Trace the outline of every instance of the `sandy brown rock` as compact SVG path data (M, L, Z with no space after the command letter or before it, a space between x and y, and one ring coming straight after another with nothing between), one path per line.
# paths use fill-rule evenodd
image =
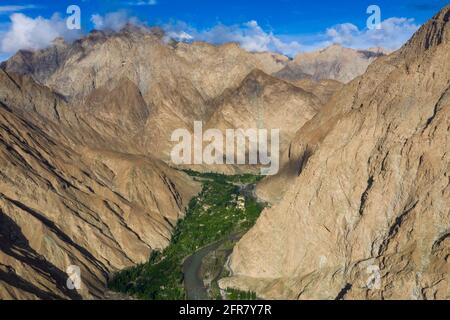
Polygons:
M181 44L174 47L165 43L157 29L144 29L128 26L119 33L95 32L71 45L58 40L51 48L34 52L20 52L2 66L0 77L2 164L0 188L2 229L0 235L3 239L0 255L0 298L13 299L103 298L107 277L113 272L146 260L152 250L164 248L168 244L174 227L191 197L199 191L199 185L183 174L170 168L160 161L170 150L169 138L172 131L179 128L190 128L195 120L205 120L213 113L211 100L228 88L238 86L247 74L257 66L272 73L283 67L287 57L266 53L251 54L232 44L217 47L203 43ZM82 268L83 289L77 293L66 289L66 268L73 264Z
M448 8L418 32L404 48L388 57L380 57L370 65L367 72L344 87L334 81L313 81L325 78L347 82L363 73L373 59L382 55L371 51L352 53L343 48L333 47L293 63L283 56L267 53L248 53L235 44L215 46L204 43L166 43L161 30L129 26L117 33L95 32L71 45L58 40L51 48L34 52L20 52L2 66L0 75L0 298L19 299L97 298L104 296L106 279L111 272L146 260L152 250L166 247L177 219L183 216L186 203L200 189L191 179L160 161L168 159L171 131L180 128L192 129L193 121L202 120L210 127L268 126L285 130L282 173L264 181L258 188L258 195L274 203L238 245L230 261L233 276L220 284L255 291L262 297L302 299L315 298L448 298L449 250L449 142L449 12ZM67 290L65 271L71 263L82 268L83 289L77 292ZM381 289L367 289L367 269L375 266L381 271Z
M199 190L199 186L185 175L152 158L81 146L74 143L77 134L58 124L62 115L70 114L64 101L44 87L34 84L23 78L15 78L0 72L2 86L0 92L0 227L0 299L60 299L99 298L103 296L107 279L112 272L147 260L152 250L164 248L170 240L174 225L184 214L184 210L190 198ZM69 265L80 266L83 285L79 292L68 290L66 284L67 277L66 270ZM55 111L48 114L35 111Z
M271 130L276 129L280 129L280 150L282 151L286 148L296 132L308 121L315 115L322 106L322 102L313 94L289 83L268 75L260 70L254 69L243 81L236 90L230 90L223 95L216 99L216 110L207 123L207 127L224 130L228 128L237 129L241 128L246 129L250 128Z
M333 80L324 80L316 81L308 79L302 79L304 80L291 81L291 83L298 87L302 88L304 90L313 94L320 99L320 100L324 106L332 97L336 92L340 91L343 87L343 83Z
M173 131L180 128L192 128L194 121L206 121L215 110L210 101L223 94L226 89L236 88L253 69L258 68L270 74L278 71L285 66L289 59L281 55L267 52L259 53L251 53L244 50L234 43L217 46L201 42L168 44L164 40L161 30L153 28L142 28L129 25L117 33L96 31L72 44L67 44L60 41L50 48L34 52L21 51L1 66L9 74L29 75L39 83L62 95L74 110L90 111L88 116L76 112L76 119L72 119L70 125L78 130L91 130L86 125L98 132L104 143L110 144L118 137L122 138L115 143L129 152L150 155L169 161L170 150L173 146L170 140ZM96 134L81 134L85 141L97 146L99 142ZM125 138L136 140L131 142Z
M420 29L408 44L397 52L374 62L363 76L350 83L339 93L310 121L299 132L286 156L288 160L283 179L275 179L266 186L276 190L285 184L285 193L278 193L279 203L264 212L256 225L237 245L229 263L233 276L220 282L222 287L230 286L255 291L263 298L318 299L450 299L449 287L450 253L449 233L450 211L449 175L450 171L449 143L450 113L450 6L447 7Z
M293 81L306 79L323 80L327 79L336 80L340 82L347 83L364 73L369 65L378 58L385 55L385 51L381 49L356 50L343 47L340 45L336 44L321 50L310 52L302 53L298 55L283 69L273 74L281 78Z

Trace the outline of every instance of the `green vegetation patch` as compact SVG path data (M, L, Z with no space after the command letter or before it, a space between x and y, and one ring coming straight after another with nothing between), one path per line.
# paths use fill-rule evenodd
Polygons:
M255 292L247 291L249 292L230 288L227 288L225 291L226 297L227 295L227 300L258 300L257 296Z
M201 248L236 233L245 231L252 227L263 209L263 205L259 203L251 196L241 191L240 185L252 184L260 180L259 176L248 175L228 176L212 173L203 174L191 171L186 172L203 182L203 188L200 194L191 200L187 210L186 217L178 223L170 244L163 252L154 252L147 263L130 268L117 273L108 285L112 290L128 294L140 299L161 300L178 300L185 299L185 292L183 282L182 263L185 258L191 255Z

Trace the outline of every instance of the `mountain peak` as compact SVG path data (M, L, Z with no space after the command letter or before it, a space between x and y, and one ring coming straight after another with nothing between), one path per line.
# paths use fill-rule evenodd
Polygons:
M345 48L339 43L333 43L333 44L323 49L324 50L333 50Z
M421 27L407 43L401 48L401 53L406 56L417 56L430 49L438 46L444 43L450 43L450 5L447 5L429 21Z
M138 34L140 35L145 34L149 34L159 37L157 38L162 38L165 34L162 28L158 27L150 27L142 25L139 25L131 23L128 23L117 33L129 35L130 34Z
M65 46L66 44L66 42L64 38L62 37L58 37L56 38L52 41L52 45L57 46Z
M435 17L435 19L440 20L446 20L447 22L449 21L450 11L450 4L447 4Z
M164 32L162 28L158 27L150 27L142 25L139 25L131 23L126 23L121 29L117 30L105 29L107 30L99 30L95 29L91 31L88 35L80 40L81 42L85 39L94 40L106 39L109 37L119 36L130 37L138 37L146 35L152 35L158 38L164 37Z
M339 44L334 44L319 51L308 52L297 55L291 64L291 69L311 76L315 80L331 79L346 83L349 82L366 71L368 65L376 59L385 54L380 50L374 51L369 49L367 50L360 50L344 47Z

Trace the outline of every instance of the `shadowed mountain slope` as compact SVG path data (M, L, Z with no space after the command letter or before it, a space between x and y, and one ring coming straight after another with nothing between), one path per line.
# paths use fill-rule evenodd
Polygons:
M184 214L184 209L191 197L199 190L199 186L185 175L169 168L159 160L77 145L75 133L57 124L61 119L61 115L70 114L63 99L26 78L14 78L1 71L0 76L0 161L1 165L0 182L0 299L19 299L98 298L103 296L109 273L147 260L152 250L164 248L170 240L174 225ZM80 266L83 286L79 291L68 291L66 284L67 277L66 269L71 265Z
M259 193L279 202L265 211L255 226L236 246L230 260L232 277L222 281L221 286L253 291L265 298L316 299L449 299L450 241L450 196L449 181L450 167L449 142L450 118L450 6L448 6L420 29L402 49L371 64L365 74L348 84L310 121L300 129L285 156L286 164L281 176L267 179L260 187Z

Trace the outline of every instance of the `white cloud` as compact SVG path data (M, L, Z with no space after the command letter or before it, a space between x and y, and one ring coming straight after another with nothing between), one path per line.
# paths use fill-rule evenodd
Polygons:
M94 25L94 28L98 30L109 30L118 31L122 29L125 25L129 23L133 24L138 25L142 24L138 18L129 16L126 11L119 11L115 12L108 13L103 16L96 14L92 15L91 21Z
M372 30L368 29L360 30L354 25L350 23L342 24L327 29L326 33L326 39L323 44L339 43L347 47L362 49L372 47L381 47L393 50L397 49L405 43L417 30L419 26L415 24L414 19L400 18L395 17L384 20L381 24L381 30Z
M4 33L0 45L0 54L11 54L21 49L27 49L34 50L44 48L51 44L54 39L58 37L62 37L67 40L71 41L81 36L81 32L76 30L69 30L66 25L66 20L62 18L59 14L54 14L50 19L46 19L40 16L35 18L29 17L21 13L15 13L10 16L11 22L8 28Z
M323 32L307 36L303 35L293 36L277 35L272 32L267 32L262 29L257 22L253 20L243 24L228 26L219 24L210 29L202 30L198 30L182 22L167 25L164 27L168 37L173 38L179 41L203 41L218 44L228 42L237 42L246 50L259 52L262 51L270 51L279 52L289 56L293 56L302 51L310 51L320 49L336 43L340 44L347 47L358 49L365 49L373 47L382 47L391 50L397 49L407 41L419 27L412 19L394 17L383 21L381 30L360 29L353 24L349 23L340 24L329 28Z
M152 6L157 5L157 0L141 0L137 1L129 1L125 3L132 6Z
M352 23L346 23L333 26L320 33L309 35L280 35L270 31L266 31L254 20L242 24L230 25L219 24L209 29L199 30L183 22L172 23L164 26L167 38L173 38L179 41L203 41L216 44L231 42L238 42L245 50L258 52L265 51L278 52L289 56L293 56L302 51L309 51L319 49L335 43L339 43L347 47L362 49L378 46L393 50L398 48L409 39L418 28L413 19L393 17L383 21L381 30L360 29ZM21 49L39 49L48 46L57 37L62 37L69 41L82 36L81 31L71 31L66 28L66 21L57 14L48 19L42 17L32 18L20 13L13 13L10 17L11 23L0 28L0 55L11 54ZM126 11L118 11L102 15L96 14L91 17L95 29L119 31L128 23L139 25L144 25L138 18L129 16ZM0 6L0 10L16 10L19 6ZM141 2L148 4L154 1L140 0L132 3L137 4Z
M33 5L3 5L1 6L0 7L0 15L3 14L7 14L20 11L31 9L35 9L38 8L37 6Z
M166 33L166 39L174 39L178 41L184 42L188 42L194 40L194 37L186 32L184 31L175 31L167 30Z
M201 41L217 44L229 42L238 42L245 50L258 52L265 51L270 51L279 52L288 55L293 55L301 50L301 45L296 41L284 41L272 33L263 30L256 21L253 20L242 24L229 26L219 24L210 29L200 31L187 25L186 23L181 22L164 26L168 36L179 41L188 41L192 40Z

